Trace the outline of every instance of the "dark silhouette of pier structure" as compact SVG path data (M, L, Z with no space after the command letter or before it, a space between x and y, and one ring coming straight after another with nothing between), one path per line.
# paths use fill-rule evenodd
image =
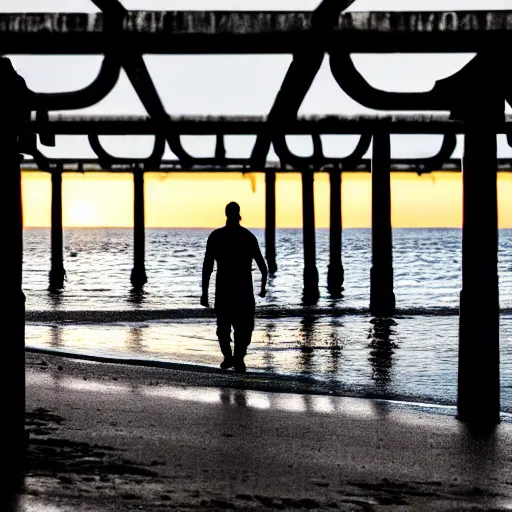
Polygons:
M303 175L304 303L313 305L320 295L316 263L313 182L315 172L328 172L331 180L331 234L328 288L333 297L339 296L343 284L341 198L341 172L370 171L372 175L372 258L370 312L377 317L391 317L396 310L393 288L390 170L425 173L437 170L462 171L464 200L458 398L458 419L472 423L498 424L500 416L499 351L499 302L497 268L497 170L511 170L511 162L497 160L496 135L512 133L504 114L506 101L512 102L512 93L500 74L500 57L512 38L512 11L343 13L352 1L324 0L315 12L128 12L115 0L93 0L102 13L0 14L0 39L3 54L100 54L105 56L97 79L80 91L46 94L29 92L7 65L3 66L1 94L2 108L26 94L25 111L17 113L18 123L4 116L2 123L5 213L4 243L7 307L2 309L5 322L1 372L2 388L11 390L4 412L8 448L6 456L18 470L23 451L24 377L24 304L21 279L22 239L20 178L20 154L32 155L38 169L52 173L52 260L50 288L62 288L65 274L62 250L62 173L71 170L104 170L133 173L135 217L134 266L131 277L134 287L142 287L146 281L144 261L144 171L266 172L266 255L271 272L277 270L275 247L275 173L296 170ZM167 115L141 55L146 54L199 54L288 53L294 57L269 114L264 118L174 118ZM350 53L474 52L476 56L461 70L424 93L393 93L372 88L355 68ZM345 93L367 108L390 111L431 111L431 116L395 116L349 119L336 117L297 119L298 111L327 53L333 76ZM147 118L97 118L55 117L49 113L84 108L101 101L114 87L123 68L147 112ZM438 154L428 159L391 160L390 135L394 133L444 134L444 141ZM143 160L115 158L103 149L98 136L117 134L155 134L154 154ZM44 147L53 145L57 134L87 134L97 159L47 159L37 150L35 136ZM360 142L351 156L341 159L325 158L322 149L321 134L361 134ZM217 135L216 151L212 158L195 158L182 147L180 135ZM231 134L257 134L251 157L245 159L227 159L223 136ZM289 150L285 135L306 134L312 137L314 149L311 157L298 157ZM452 157L457 132L465 136L463 164ZM166 143L177 158L174 162L162 160ZM268 164L267 158L272 145L279 159L279 165ZM370 160L362 159L373 139L373 154ZM435 114L448 111L450 116Z

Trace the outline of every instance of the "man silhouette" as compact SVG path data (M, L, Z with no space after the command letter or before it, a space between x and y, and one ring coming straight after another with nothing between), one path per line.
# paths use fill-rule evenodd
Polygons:
M262 275L260 297L265 297L268 271L256 238L250 231L240 225L241 218L239 204L232 202L225 207L226 226L212 232L208 238L202 273L202 290L201 305L209 308L208 295L209 283L215 260L217 264L215 299L215 310L217 318L217 334L224 359L220 366L223 370L233 367L236 373L244 373L246 369L244 359L251 340L254 323L255 303L252 276L252 261L255 260ZM234 356L231 347L231 327L234 332Z

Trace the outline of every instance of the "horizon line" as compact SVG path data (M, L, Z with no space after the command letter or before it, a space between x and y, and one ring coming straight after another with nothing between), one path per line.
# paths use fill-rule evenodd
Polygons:
M223 224L215 226L145 226L146 230L151 229L155 230L160 229L195 229L199 230L212 229L217 229L223 227ZM63 230L70 229L120 229L133 230L134 226L63 226ZM401 226L397 227L392 227L392 229L457 229L462 230L462 226ZM342 230L359 229L372 229L372 226L353 226L349 227L343 227ZM23 229L51 229L51 226L24 226ZM285 226L280 226L275 229L290 229L301 230L304 228L293 226L289 227ZM265 229L265 226L241 226L250 229ZM328 230L331 228L327 227L316 227L315 230ZM512 226L507 226L505 227L500 227L497 229L512 229Z

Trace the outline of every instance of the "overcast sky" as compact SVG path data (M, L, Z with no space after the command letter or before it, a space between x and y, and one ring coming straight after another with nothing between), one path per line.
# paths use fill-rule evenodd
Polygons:
M291 55L233 56L148 56L145 60L169 114L230 115L265 115L270 108L291 60ZM472 55L396 55L353 55L354 62L370 84L381 89L392 91L422 91L431 89L436 80L451 75L468 62ZM21 56L11 56L15 69L26 79L30 88L39 92L67 91L82 88L95 78L101 62L101 56ZM202 9L229 10L311 10L319 4L316 0L121 0L127 9L162 10ZM333 79L326 59L298 114L383 114L358 105L341 91ZM356 0L349 11L385 10L512 10L512 0ZM115 90L99 104L79 113L105 115L145 115L144 109L123 72ZM0 0L0 12L92 12L97 10L91 0ZM441 140L438 136L402 137L393 139L393 156L428 156L436 152ZM104 137L105 147L120 156L142 156L150 153L152 142L150 137L122 138ZM86 141L78 137L59 137L56 148L42 148L45 154L66 157L94 156ZM327 156L339 156L351 152L357 141L357 137L330 136L323 139ZM184 147L197 156L210 156L213 152L214 138L204 137L184 138ZM250 151L253 137L231 137L227 142L228 156L246 156ZM289 144L297 154L310 154L312 146L308 137L292 137ZM500 156L512 157L512 150L501 137ZM455 156L461 156L459 147Z

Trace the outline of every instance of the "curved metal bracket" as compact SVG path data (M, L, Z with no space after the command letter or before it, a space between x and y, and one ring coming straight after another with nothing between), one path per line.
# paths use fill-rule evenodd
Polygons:
M275 137L273 141L275 151L282 164L287 164L298 169L309 168L317 170L321 167L329 164L333 164L340 168L352 168L359 165L364 155L368 151L372 139L372 135L368 133L362 134L353 152L348 156L341 158L328 158L324 156L322 143L320 134L312 134L313 144L313 155L309 157L301 157L291 153L284 136Z
M423 167L425 172L431 172L442 168L445 163L450 160L455 150L457 143L457 138L456 134L445 134L443 140L441 147L438 153L434 156L418 160L418 165ZM422 172L421 170L417 174L421 176Z
M451 112L451 119L462 121L474 120L479 122L484 120L488 122L503 122L505 94L503 86L496 75L496 71L499 67L496 55L489 53L479 53L465 66L450 77L437 81L434 88L430 91L419 93L399 93L382 91L371 86L364 78L355 67L349 54L344 51L331 51L330 56L330 65L333 76L339 85L352 99L369 108L384 110L447 110ZM475 101L476 98L486 98L487 101Z
M342 168L350 169L355 167L361 164L363 157L368 150L370 146L372 139L372 135L369 133L365 133L361 135L361 136L356 147L352 153L340 161Z
M123 158L118 158L111 155L104 149L101 143L97 134L89 134L88 138L91 148L94 152L98 158L99 163L102 169L106 170L110 169L114 161L122 162L127 160Z
M51 172L51 168L50 161L46 156L41 153L37 147L37 140L32 137L23 138L20 142L20 152L26 154L31 155L38 166L39 170L46 172Z
M99 72L96 78L91 84L80 90L71 92L55 93L33 93L33 103L32 110L38 111L65 110L72 110L86 108L95 104L102 100L110 93L117 83L120 75L121 65L118 59L110 54L106 54L104 58Z
M160 167L163 155L165 151L165 147L166 141L164 136L160 134L156 134L155 137L153 152L148 158L145 165L146 170L153 169L158 170Z
M323 152L323 147L320 135L316 133L311 135L313 143L313 152L312 156L304 157L293 154L290 150L286 141L286 135L283 134L275 135L272 139L273 146L276 154L282 163L300 169L308 168L317 169L321 166L325 159Z
M48 130L45 130L45 126L47 126L49 122L49 118L48 111L42 110L38 110L36 113L36 123L42 127L39 130L39 140L42 145L50 147L55 147L56 141L55 134Z
M421 93L400 93L384 91L377 89L370 85L357 69L354 64L350 55L344 51L334 51L330 53L330 66L332 74L339 86L346 94L359 103L369 108L379 110L449 110L448 106L441 100L443 100L435 90L435 88L430 91Z
M143 163L145 169L147 170L151 169L158 170L160 167L162 158L165 151L165 137L161 134L156 134L155 137L153 151L149 157L137 159L120 157L116 157L107 152L102 145L97 134L89 134L88 139L92 149L98 158L98 162L103 170L110 170L114 163L121 164L138 164Z
M268 116L268 123L278 125L297 118L298 111L318 72L324 59L324 53L322 49L317 51L307 51L294 54L288 70ZM312 15L311 26L311 31L315 33L315 37L325 37L333 30L342 12L350 6L355 0L323 0ZM251 165L252 169L263 167L270 149L271 141L276 138L268 132L258 134L251 156ZM278 145L283 143L275 139ZM285 148L281 148L285 154Z

